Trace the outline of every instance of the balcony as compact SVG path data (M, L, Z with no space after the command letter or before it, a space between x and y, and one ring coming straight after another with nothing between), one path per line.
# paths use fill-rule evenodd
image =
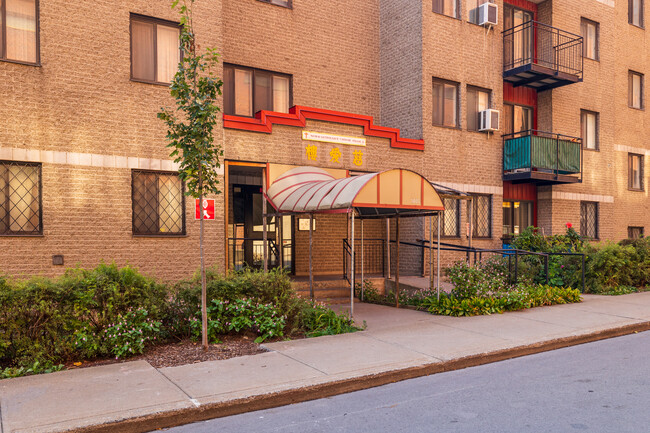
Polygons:
M582 142L580 138L534 130L530 130L502 136L504 140L503 155L503 180L515 183L535 183L542 185L573 183L582 182Z
M504 81L512 83L513 87L526 86L542 91L582 81L583 77L583 37L534 21L533 20L503 31L503 52L504 62L503 75Z

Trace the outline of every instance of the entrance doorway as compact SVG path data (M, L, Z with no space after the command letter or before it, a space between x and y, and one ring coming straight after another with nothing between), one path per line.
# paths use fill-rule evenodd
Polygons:
M238 270L248 267L260 270L264 264L263 219L264 219L262 185L263 168L255 166L237 166L229 166L228 173L228 245L229 269ZM284 216L277 219L274 214L266 217L267 229L267 255L270 267L277 267L282 266L290 272L294 273L293 216ZM267 215L273 212L272 206L267 204Z

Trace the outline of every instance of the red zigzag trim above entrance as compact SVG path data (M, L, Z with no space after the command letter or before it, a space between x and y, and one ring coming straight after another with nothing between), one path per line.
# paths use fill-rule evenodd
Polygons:
M400 137L400 129L380 126L373 123L373 117L369 116L301 106L293 106L288 113L283 113L263 110L257 113L255 118L244 117L232 115L223 115L224 128L244 130L272 134L272 124L285 125L305 128L307 119L323 121L360 126L364 127L364 135L390 139L391 147L396 148L424 151L424 140L404 138Z

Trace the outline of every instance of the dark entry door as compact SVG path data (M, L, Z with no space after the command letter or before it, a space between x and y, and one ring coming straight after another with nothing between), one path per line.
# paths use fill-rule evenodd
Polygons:
M236 269L246 266L259 269L263 266L263 219L262 202L263 198L260 186L242 185L233 185L233 204L235 245L238 247L236 253L237 259L235 265ZM267 237L271 243L275 241L275 227L270 225L267 228Z

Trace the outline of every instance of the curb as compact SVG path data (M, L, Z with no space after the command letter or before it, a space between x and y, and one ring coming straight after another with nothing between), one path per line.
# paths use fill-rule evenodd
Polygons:
M371 388L405 380L486 364L582 344L631 334L650 330L650 321L601 331L585 335L565 337L533 344L464 357L453 360L347 379L316 385L218 403L208 404L199 407L165 412L93 426L70 430L79 433L143 433L158 429L174 427L190 423L293 404Z

